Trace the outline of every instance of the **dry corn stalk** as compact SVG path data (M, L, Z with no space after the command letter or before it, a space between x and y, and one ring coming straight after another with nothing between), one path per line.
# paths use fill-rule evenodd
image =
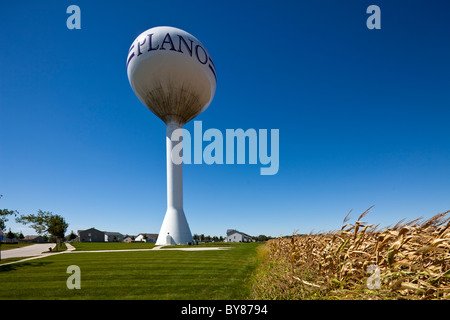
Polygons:
M377 226L367 224L360 220L369 213L370 207L357 220L355 224L348 223L349 213L344 219L342 228L335 232L304 235L294 235L290 238L282 237L270 240L267 245L270 249L270 260L280 262L285 261L291 267L284 269L283 281L289 282L289 291L294 292L297 286L306 286L315 290L319 297L334 296L344 293L352 292L351 297L364 298L371 294L377 297L386 298L444 299L450 297L450 218L446 216L450 211L440 213L421 223L420 218L404 223L403 219L393 227L382 230L376 230ZM370 275L366 271L372 264L380 269L380 291L367 290L366 284ZM301 299L301 296L291 295Z

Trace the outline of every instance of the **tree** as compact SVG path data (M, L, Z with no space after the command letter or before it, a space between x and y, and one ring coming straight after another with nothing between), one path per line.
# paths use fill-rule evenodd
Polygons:
M61 239L63 239L68 226L68 225L62 216L53 214L52 212L48 212L40 210L39 209L37 215L32 214L28 215L22 215L15 220L19 223L26 224L31 224L31 227L40 235L47 233L54 237L57 243L56 250L58 249L58 245Z
M6 236L6 237L12 241L16 236L11 230L9 227L9 230Z
M0 209L0 232L3 233L6 229L6 223L8 220L7 216L12 215L16 216L14 215L18 214L18 211L14 210L2 209ZM1 260L1 240L0 242L0 262ZM0 195L0 198L2 198L2 195Z
M263 242L268 240L271 238L265 235L260 235L256 237L251 237L256 241Z
M69 236L67 238L68 241L71 241L77 238L77 237L74 233L72 229L71 232Z

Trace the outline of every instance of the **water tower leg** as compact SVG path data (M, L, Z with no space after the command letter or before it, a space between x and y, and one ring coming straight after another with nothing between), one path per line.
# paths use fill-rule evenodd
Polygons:
M171 152L174 146L175 145L182 142L172 142L171 138L173 131L182 126L175 122L168 122L166 125L166 142L167 188L167 211L157 240L156 245L165 245L169 234L172 239L172 244L186 244L193 241L192 235L183 210L182 164L173 164L171 157Z

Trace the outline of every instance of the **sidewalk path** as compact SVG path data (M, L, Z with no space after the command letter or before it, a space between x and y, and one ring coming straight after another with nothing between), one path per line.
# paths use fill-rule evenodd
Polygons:
M45 243L41 244L35 244L18 248L13 249L5 250L1 252L1 258L4 259L11 258L24 257L28 257L33 256L42 255L42 252L49 251L49 247L50 248L54 249L55 245L54 243Z
M70 252L76 250L75 246L74 248L70 243L65 243L67 250L68 251Z

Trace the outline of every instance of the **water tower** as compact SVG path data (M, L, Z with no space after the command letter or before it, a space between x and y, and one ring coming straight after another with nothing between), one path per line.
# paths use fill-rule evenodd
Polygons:
M182 30L172 27L155 27L144 32L136 38L130 48L127 59L127 74L131 87L141 102L166 124L167 195L167 209L156 244L160 245L171 244L186 244L193 241L190 229L183 210L182 164L175 164L171 158L171 151L176 144L181 142L173 142L171 138L173 131L179 128L205 110L211 102L214 96L216 88L216 72L212 59L203 45L192 35Z

